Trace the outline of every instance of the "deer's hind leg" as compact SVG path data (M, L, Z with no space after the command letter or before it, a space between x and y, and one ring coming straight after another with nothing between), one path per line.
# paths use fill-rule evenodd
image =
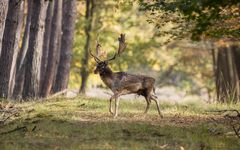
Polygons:
M112 115L113 114L112 105L112 101L114 97L114 96L115 95L111 96L110 101L109 99L110 102L109 107L109 111Z
M159 102L158 101L155 97L156 96L151 95L150 98L151 99L155 101L157 108L159 114L162 119L163 117L163 116L160 110Z
M144 96L147 103L146 110L145 108L144 114L147 114L148 111L151 103L151 100L149 96Z

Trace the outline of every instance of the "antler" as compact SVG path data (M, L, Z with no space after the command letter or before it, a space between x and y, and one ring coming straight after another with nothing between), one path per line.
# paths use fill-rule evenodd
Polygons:
M98 40L95 42L97 43L96 48L96 53L98 57L100 53L100 48L101 46Z
M118 39L119 43L119 47L117 51L112 58L111 58L105 61L107 61L107 62L115 59L118 54L119 57L122 52L123 52L127 45L125 42L125 34L120 34L120 37Z
M120 37L118 38L119 44L118 53L119 57L122 52L123 52L127 45L125 42L125 34L120 34Z
M101 46L97 40L96 50L97 56L94 55L92 53L90 49L89 50L90 55L92 56L97 63L101 61L98 57L97 57L99 54L100 48Z
M101 61L99 58L92 54L92 52L90 48L89 51L90 54L94 59L97 63Z

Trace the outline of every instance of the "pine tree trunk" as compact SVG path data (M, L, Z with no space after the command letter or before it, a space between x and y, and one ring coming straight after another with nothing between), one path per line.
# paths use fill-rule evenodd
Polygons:
M56 65L54 70L54 74L52 86L51 93L54 94L55 92L55 88L54 90L56 83L57 73L60 61L61 46L62 33L61 33L59 33L58 43L57 54ZM62 32L62 23L61 25L61 32Z
M67 89L67 87L69 79L70 68L71 62L72 52L72 48L74 33L75 24L76 14L76 0L68 1L69 0L64 0L63 7L63 24L62 28L63 32L61 45L60 62L58 67L54 91L57 92Z
M50 94L54 78L55 71L57 58L58 46L59 33L61 32L61 24L62 6L62 0L57 0L59 1L55 1L53 18L52 21L51 33L49 49L48 58L48 63L46 72L42 88L42 92L41 96L43 97L47 97Z
M43 50L41 62L41 69L40 84L41 90L42 88L45 76L48 60L49 45L50 41L51 32L51 28L53 15L54 1L50 1L48 6L47 11L45 23L44 42L43 40Z
M32 8L32 0L28 0L27 16L25 28L21 48L18 54L16 68L16 75L14 88L13 93L13 98L16 99L20 99L22 96L23 87L24 83L25 70L26 60L25 58L28 47L29 39L29 35L31 22Z
M239 74L240 70L239 58L239 46L237 46L229 44L230 45L229 47L228 44L218 48L218 55L216 58L216 66L217 68L215 73L216 75L216 83L217 99L219 102L226 103L234 103L239 102L240 94L240 84L239 80L240 78Z
M41 61L42 51L43 38L44 28L44 22L46 15L46 5L45 0L35 0L33 1L32 2L32 12L30 29L29 40L29 44L26 56L26 65L24 85L23 93L23 97L24 99L35 98L39 98L40 74Z
M18 1L19 0L12 0L10 1L9 2L9 7L6 20L4 34L3 36L2 49L0 61L0 71L1 69L0 76L0 97L7 98L9 98L10 94L10 81L12 74L13 69L12 68L14 67L17 54L18 48L19 35L18 35L20 31L17 31L21 28L19 28L19 24L22 23L21 12L23 5L23 3Z
M0 3L0 57L1 55L2 42L3 32L4 34L5 22L8 10L8 0L1 0Z
M94 8L94 0L86 0L86 28L85 26L86 41L84 49L84 58L82 59L81 76L81 86L79 92L81 94L85 94L86 92L86 87L87 81L89 74L88 66L89 58L89 54L88 49L89 51L90 45L91 35L93 18Z
M19 21L17 29L16 36L15 49L16 53L14 53L12 64L10 76L9 94L9 97L12 97L13 92L15 83L16 72L17 66L16 67L17 63L17 59L20 48L19 47L19 43L22 33L23 26L24 22L24 1L22 1L23 3L21 7L21 9L19 13Z

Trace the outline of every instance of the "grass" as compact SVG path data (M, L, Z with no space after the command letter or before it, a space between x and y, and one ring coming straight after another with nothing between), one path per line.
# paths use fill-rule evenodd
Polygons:
M130 101L120 100L119 117L115 120L108 112L109 101L105 100L94 99L83 97L78 97L73 99L69 99L59 98L42 102L36 102L14 103L14 106L20 110L19 116L10 118L6 124L0 126L0 150L9 149L71 149L139 149L175 149L179 150L181 147L187 150L191 149L195 150L200 149L226 149L230 150L239 149L240 145L240 140L233 134L230 126L228 126L227 121L221 116L205 112L210 110L229 109L240 109L240 104L234 105L206 104L197 102L192 102L181 104L161 103L161 107L165 117L162 119L158 116L154 102L151 106L151 109L147 115L142 114L145 108L145 101L138 101L134 100ZM220 123L213 122L212 117Z

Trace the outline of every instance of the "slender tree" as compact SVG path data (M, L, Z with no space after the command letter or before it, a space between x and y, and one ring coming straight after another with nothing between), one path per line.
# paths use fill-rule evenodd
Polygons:
M63 16L62 25L63 23L62 29L63 33L61 45L60 61L57 72L55 87L54 91L56 92L61 91L67 89L68 82L69 78L70 68L72 53L72 48L74 32L76 15L76 0L70 0L72 1L64 0L63 3Z
M0 54L1 56L2 41L2 37L4 32L5 22L7 14L8 8L8 0L1 0L0 3Z
M16 53L14 53L13 57L11 70L10 75L9 92L9 97L11 97L13 93L15 82L16 73L17 65L16 67L17 63L17 59L19 51L20 50L21 50L19 46L19 42L22 34L22 32L24 21L24 4L22 4L21 9L19 12L19 21L16 34L16 40L14 50L15 48ZM25 3L25 1L22 2Z
M54 78L56 65L57 57L58 53L58 45L59 37L61 30L61 24L62 6L62 0L57 0L59 1L55 1L54 8L54 12L52 22L51 33L49 49L48 58L49 58L48 61L47 68L42 88L42 92L41 96L43 97L47 97L50 94Z
M29 39L30 27L31 23L32 7L32 0L28 0L27 10L27 18L26 20L24 33L22 43L21 48L18 54L16 68L16 75L14 88L13 93L13 97L14 99L19 98L21 98L22 94L24 81L25 71L25 65L26 63L25 58L28 47Z
M23 1L19 2L19 0L13 0L9 1L9 7L6 20L4 33L3 38L2 47L2 51L0 61L0 71L1 69L0 76L0 97L9 98L10 94L10 81L12 74L13 69L12 68L14 67L18 49L19 34L20 30L19 24L22 23L21 13L23 6Z
M51 92L54 93L55 91L56 78L59 65L60 59L61 48L61 44L62 40L61 41L62 37L62 22L61 25L61 32L59 32L58 41L57 50L56 63L55 61L56 65L54 69L54 73L52 87Z
M47 11L45 23L44 42L43 40L43 50L41 62L41 70L40 83L40 87L42 87L44 80L47 66L48 60L49 45L51 33L52 20L53 16L54 1L50 1L48 6Z
M30 39L26 56L26 64L25 77L23 93L23 97L24 99L33 98L38 98L39 96L40 76L41 58L42 54L43 32L44 34L44 22L46 15L46 5L45 0L36 0L32 1L32 10L31 21L29 39Z
M85 15L86 23L85 30L86 38L86 42L84 48L84 56L82 60L81 75L81 86L79 92L79 93L84 94L85 94L86 90L87 78L88 80L89 73L88 69L89 55L89 51L88 53L90 46L91 35L92 27L93 18L94 8L94 0L86 0L86 17Z
M239 57L240 59L239 45L234 42L225 41L225 43L220 45L215 50L214 59L215 69L214 67L215 75L217 96L217 100L220 102L227 103L234 103L239 102L240 98L240 64Z

